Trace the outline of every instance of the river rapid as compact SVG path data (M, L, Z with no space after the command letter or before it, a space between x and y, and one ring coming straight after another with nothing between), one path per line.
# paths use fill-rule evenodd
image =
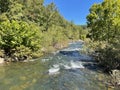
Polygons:
M30 60L26 62L22 62L12 63L5 65L0 66L0 90L108 90L107 87L107 86L103 81L106 77L106 75L99 70L96 64L92 58L92 57L82 53L83 45L84 47L84 42L80 41L75 42L69 43L69 45L68 47L64 49L44 56L38 59L32 60Z

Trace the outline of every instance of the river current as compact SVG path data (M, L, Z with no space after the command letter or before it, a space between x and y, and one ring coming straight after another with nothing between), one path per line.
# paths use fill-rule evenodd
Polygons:
M106 84L101 81L106 77L106 76L98 70L98 68L94 61L91 57L87 55L82 53L82 48L83 50L84 43L80 41L77 42L72 42L71 44L70 42L68 47L62 50L54 52L50 54L44 56L38 59L32 60L27 61L29 62L25 62L11 63L7 65L4 65L0 66L0 90L107 90Z

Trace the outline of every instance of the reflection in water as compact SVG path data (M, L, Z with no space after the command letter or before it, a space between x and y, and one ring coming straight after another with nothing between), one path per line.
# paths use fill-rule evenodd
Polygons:
M79 51L77 50L81 50L83 46L84 45L80 42L73 42L75 43L71 43L69 47L56 53L50 54L36 60L32 60L28 62L18 63L12 63L8 65L0 66L0 90L105 90L106 88L106 86L99 81L100 76L101 77L104 78L104 74L101 73L96 70L87 68L88 66L91 67L90 65L86 65L88 62L93 64L93 63L90 57L85 55L79 54ZM91 66L95 68L97 67ZM84 61L85 59L85 63Z

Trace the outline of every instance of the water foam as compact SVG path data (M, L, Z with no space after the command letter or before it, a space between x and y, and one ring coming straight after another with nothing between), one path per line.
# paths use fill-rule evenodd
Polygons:
M84 68L84 67L81 62L77 62L79 61L75 62L71 61L71 68L74 69L80 68Z
M76 61L77 62L73 61L69 61L71 62L68 64L63 64L64 69L73 69L84 68L84 65L83 67L82 62Z
M49 75L58 74L60 69L59 65L58 64L54 64L56 65L52 65L54 66L48 70Z

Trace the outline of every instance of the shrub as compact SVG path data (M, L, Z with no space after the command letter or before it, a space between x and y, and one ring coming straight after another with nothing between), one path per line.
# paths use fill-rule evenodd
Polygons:
M97 54L95 58L99 63L100 65L104 67L106 71L110 71L114 69L120 69L120 50L116 48L112 45L107 45L103 48L101 44L101 47L97 48L96 51L97 51L96 54Z
M28 55L28 52L31 53L39 50L41 47L40 43L41 35L39 28L34 24L28 24L27 22L21 21L17 21L14 20L10 21L5 21L0 23L0 49L4 50L6 55L9 56L11 56L15 54L19 57L19 56L23 56L22 54Z

